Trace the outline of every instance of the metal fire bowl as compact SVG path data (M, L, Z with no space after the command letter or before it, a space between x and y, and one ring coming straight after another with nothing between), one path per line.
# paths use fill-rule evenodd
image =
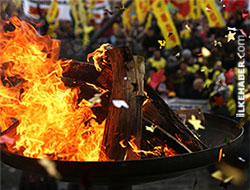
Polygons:
M91 179L92 183L101 185L110 184L129 184L131 185L155 181L178 176L188 172L188 171L214 163L218 161L220 147L223 148L223 153L228 157L237 151L242 142L244 130L236 127L237 122L226 118L209 114L205 114L205 130L199 130L201 138L210 148L204 150L191 153L183 154L171 157L157 158L128 161L86 162L60 161L55 161L57 169L63 177L62 181L78 181L82 179ZM38 159L30 158L16 155L9 152L5 145L1 145L1 161L9 166L26 171L33 172L42 175L48 175L44 168L38 164ZM224 142L225 138L229 138L233 141L229 143Z

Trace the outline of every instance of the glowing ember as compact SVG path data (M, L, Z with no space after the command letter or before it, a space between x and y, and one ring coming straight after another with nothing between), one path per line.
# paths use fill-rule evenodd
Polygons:
M128 143L132 148L135 153L138 154L144 154L145 156L150 155L158 156L158 157L162 155L163 151L166 156L173 156L178 154L174 151L174 150L170 148L168 149L167 145L163 146L165 147L159 146L155 146L153 151L151 151L139 150L135 143L134 144L135 139L136 138L132 136L130 141Z
M140 155L144 155L146 156L151 155L159 157L163 154L166 156L173 156L179 154L171 148L168 148L166 144L163 146L155 146L153 151L139 150L136 144L135 143L136 138L133 136L131 136L131 140L128 141L128 143L131 147L133 151L134 152L139 155L142 154ZM124 145L124 141L121 142L119 143Z
M100 146L102 140L104 129L104 123L98 124L95 120L95 116L90 108L91 103L83 99L77 106L77 97L79 89L71 89L65 86L61 79L62 74L61 61L54 60L56 56L54 50L59 47L59 43L46 36L40 36L32 26L14 17L9 20L16 29L13 31L4 31L4 26L10 22L1 22L0 67L1 75L5 79L0 81L0 126L2 131L12 124L13 117L21 122L17 128L16 142L11 150L28 157L39 158L47 157L51 159L78 161L97 161L99 156ZM12 78L19 79L19 81L13 81Z
M218 162L220 162L222 158L223 148L220 148L219 153Z

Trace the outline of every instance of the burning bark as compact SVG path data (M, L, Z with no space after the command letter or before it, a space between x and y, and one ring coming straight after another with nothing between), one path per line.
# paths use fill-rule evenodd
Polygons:
M103 148L103 152L109 159L114 160L127 160L138 159L138 157L132 150L128 143L132 137L136 138L134 142L137 147L140 148L141 137L142 127L142 114L143 92L143 85L144 69L140 67L143 65L136 65L131 54L130 50L126 47L122 47L120 48L116 48L108 51L107 54L110 58L113 73L112 88L107 119L106 121L103 142L102 144ZM126 102L129 108L117 108L112 102L116 100L122 100ZM126 142L126 147L122 147L120 144L121 141ZM102 156L99 157L103 160Z
M82 62L81 62L73 60L67 61L69 60L64 60L62 63L63 72L63 76L69 79L84 81L95 85L97 86L101 86L103 88L111 90L112 84L112 73L111 68L110 68L107 66L100 72L97 71L93 64L94 63Z

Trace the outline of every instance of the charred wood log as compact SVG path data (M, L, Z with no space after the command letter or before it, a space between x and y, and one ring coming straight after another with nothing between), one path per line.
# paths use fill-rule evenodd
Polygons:
M63 78L70 78L74 80L77 80L87 82L103 88L108 89L110 90L112 86L112 72L110 68L108 67L105 68L100 72L97 71L93 63L82 62L71 60L66 60L62 62L63 74Z
M93 84L83 81L72 79L67 77L63 77L62 80L66 86L73 88L79 88L80 91L78 95L78 104L83 99L89 100L90 99L96 94L102 94L100 98L101 98L101 102L99 106L94 106L90 109L92 110L94 114L98 116L95 120L99 123L101 123L106 119L108 111L108 107L110 94L110 91L104 89Z
M17 127L20 123L17 119L12 125L2 132L1 131L1 135L6 135L13 138L16 134L16 129Z
M112 78L112 88L109 106L109 109L105 127L104 135L102 145L103 149L102 150L108 159L115 160L127 160L138 159L138 155L134 153L128 143L131 139L131 138L135 137L135 143L138 149L140 149L141 136L142 128L142 114L143 92L143 82L144 70L140 65L136 65L131 54L130 50L126 47L119 47L108 51L107 54L110 58L113 73ZM113 101L116 100L122 100L126 102L128 106L127 108L122 107L120 108L114 106ZM122 147L120 142L124 141L126 147ZM102 160L102 154L101 157Z
M143 118L152 123L158 126L160 130L170 137L174 137L180 142L185 145L184 148L189 152L201 150L207 147L203 144L197 136L194 136L193 132L185 125L182 123L178 117L161 98L150 86L146 85L145 86L145 91L146 91L149 98L147 102L143 105Z

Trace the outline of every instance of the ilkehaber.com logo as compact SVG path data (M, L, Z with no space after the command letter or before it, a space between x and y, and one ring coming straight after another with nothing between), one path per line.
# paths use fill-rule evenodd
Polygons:
M238 80L237 85L238 89L237 98L237 108L236 117L245 117L245 38L243 35L239 35L237 41L238 39L238 47L237 49L240 59L237 65L238 69Z

